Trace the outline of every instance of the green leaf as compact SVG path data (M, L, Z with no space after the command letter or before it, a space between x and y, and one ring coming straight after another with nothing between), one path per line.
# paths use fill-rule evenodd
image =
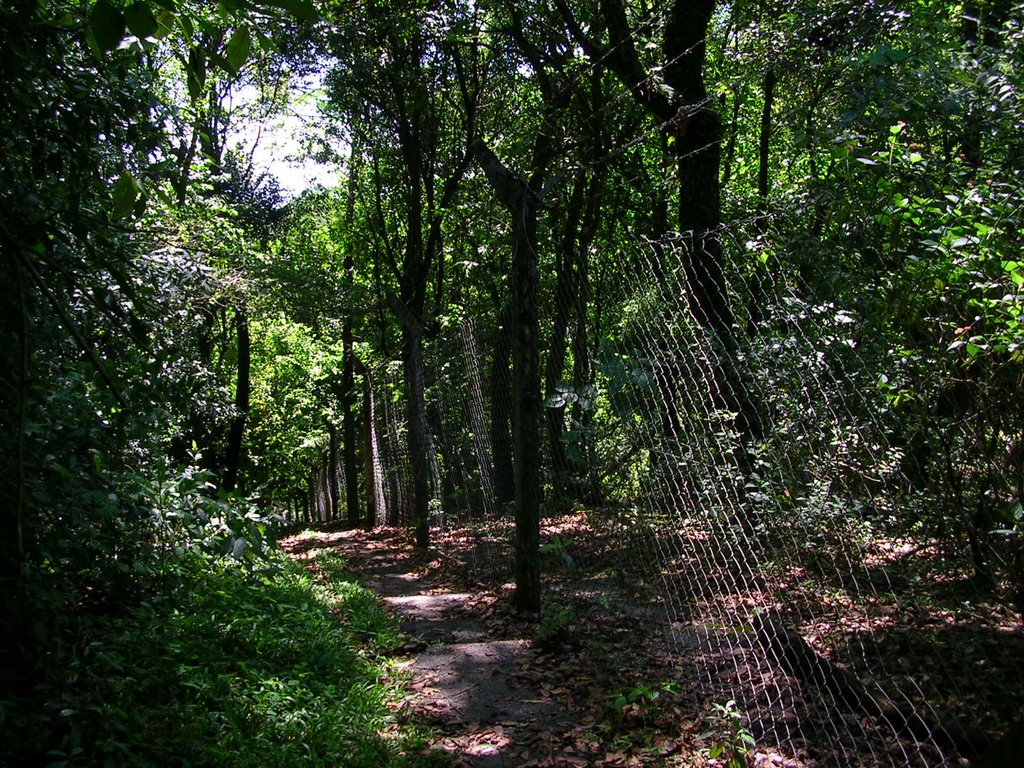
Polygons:
M112 216L116 219L122 219L132 212L139 196L140 190L138 183L131 174L125 171L118 179L114 186L112 194L113 204Z
M251 44L251 34L248 26L242 26L233 34L226 47L226 60L233 74L237 74L248 57Z
M88 31L92 36L99 51L104 53L117 47L125 34L125 20L123 14L107 0L99 0L93 8L90 15Z
M186 15L179 15L177 18L182 30L188 38L192 38L195 33L195 27L191 19Z
M257 30L255 33L257 41L261 50L266 53L274 53L278 52L277 46L271 38L261 33Z
M317 21L321 18L319 13L313 5L307 0L262 0L256 4L265 7L273 7L282 9L289 12L297 18L306 21Z
M157 29L153 35L158 39L163 39L170 35L174 30L176 20L176 16L171 10L164 10L157 17Z
M158 29L158 23L149 6L141 2L136 2L126 8L124 14L124 18L128 28L132 34L141 39L154 36Z
M206 61L199 50L194 47L190 52L186 68L187 87L189 95L192 100L198 99L204 88L206 80Z

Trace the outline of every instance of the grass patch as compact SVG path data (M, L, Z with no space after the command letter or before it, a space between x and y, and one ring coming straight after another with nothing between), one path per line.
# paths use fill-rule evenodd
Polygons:
M222 768L265 766L421 766L435 762L424 754L424 734L396 722L393 704L401 693L386 655L398 642L398 633L371 593L356 584L335 579L336 568L325 568L316 578L278 552L253 573L228 561L178 564L178 587L159 594L121 617L88 617L77 620L76 639L50 670L35 702L6 703L0 710L0 732L22 731L18 740L26 753L8 755L13 764L152 766L217 766Z

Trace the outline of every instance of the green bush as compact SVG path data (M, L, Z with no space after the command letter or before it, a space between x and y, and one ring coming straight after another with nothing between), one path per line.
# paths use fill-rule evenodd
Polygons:
M1 728L11 764L163 766L367 766L402 765L421 761L422 739L414 730L398 729L390 706L400 694L381 652L395 642L396 633L372 595L357 585L328 578L315 580L280 553L272 553L261 567L247 569L233 559L211 560L192 557L173 563L178 588L160 593L120 617L88 616L73 623L78 641L66 643L67 653L53 665L36 700L4 703L0 713Z

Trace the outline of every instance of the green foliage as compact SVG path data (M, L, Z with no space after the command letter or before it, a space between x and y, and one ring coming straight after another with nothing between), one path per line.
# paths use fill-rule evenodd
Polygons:
M280 553L272 553L255 569L241 569L234 560L208 560L182 555L167 559L162 568L174 587L158 591L120 617L82 615L74 623L78 644L56 659L39 691L46 701L41 709L24 706L28 702L6 702L3 708L4 745L13 761L45 758L51 766L112 764L139 765L284 766L289 765L364 766L416 764L401 755L418 751L423 742L413 729L397 729L389 703L398 695L393 672L380 654L395 642L395 630L371 594L352 583L325 578L313 579Z
M755 746L755 740L744 722L744 715L737 709L735 701L730 700L724 704L714 704L713 713L706 718L708 730L702 733L699 738L710 745L704 749L708 757L715 760L723 760L725 768L744 768L748 765L746 757L751 747Z
M673 247L669 213L689 180L673 178L668 137L606 67L548 6L527 5L327 3L322 12L306 0L204 3L191 0L15 0L0 11L0 257L12 276L0 288L0 452L11 459L0 472L2 608L10 608L0 680L23 692L41 683L63 743L53 762L289 763L345 760L337 746L363 726L375 732L382 693L362 677L366 660L343 644L374 638L377 650L394 645L394 631L335 562L320 565L338 584L313 586L269 556L274 512L304 495L345 412L344 345L352 340L396 442L412 434L399 415L408 397L394 363L402 324L415 325L433 369L424 386L432 439L431 513L438 522L453 499L476 512L486 476L498 468L497 444L512 433L500 386L512 356L507 344L509 229L467 147L479 136L540 194L536 263L548 340L546 404L556 468L546 495L623 503L616 530L687 524L680 514L723 515L723 488L768 542L826 570L861 565L861 546L887 533L934 536L987 587L1022 585L1024 303L1022 113L1024 33L1018 8L971 36L960 7L927 0L904 3L721 4L708 43L714 86L707 102L729 126L721 150L728 224L720 233L732 304L737 307L738 349L721 349L692 321L690 255ZM340 137L352 148L345 187L308 193L288 204L230 142L232 126L263 120L286 101L287 84L330 53L324 148ZM706 373L730 357L757 395L762 432L742 446L734 419ZM732 702L712 716L713 756L739 765L750 738ZM231 428L244 427L243 490L232 500L218 495ZM659 22L651 18L632 35L652 89L661 89ZM538 641L563 641L577 622L572 610L554 600L541 616ZM251 398L240 405L240 319L252 335ZM613 698L619 713L648 708L659 692L639 685ZM550 562L576 566L564 538L542 547ZM403 497L401 463L389 454L388 496ZM257 616L320 631L294 639ZM262 92L248 112L231 107L241 87ZM472 336L473 398L460 399ZM347 637L335 636L321 609L345 618ZM645 505L650 492L671 496L672 505ZM306 644L331 663L294 656ZM389 755L376 741L358 756Z
M627 722L633 725L638 724L643 725L656 718L659 704L663 694L675 694L679 689L678 683L664 682L655 686L639 683L630 687L621 689L609 696L609 705L616 715L620 722Z
M557 556L566 569L573 570L578 567L575 558L571 555L569 546L566 540L558 536L554 536L539 547L540 554L552 554Z
M535 637L536 642L542 646L554 646L568 639L572 629L578 623L578 617L571 607L565 605L554 599L548 599L543 605L539 624Z

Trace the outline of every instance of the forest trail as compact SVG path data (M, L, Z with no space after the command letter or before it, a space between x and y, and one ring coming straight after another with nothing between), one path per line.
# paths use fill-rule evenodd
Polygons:
M508 766L566 766L591 764L576 752L571 734L577 722L564 699L543 682L540 652L533 643L530 623L495 620L496 594L485 591L463 591L435 567L439 562L428 553L419 552L392 532L348 530L289 539L281 543L293 557L308 560L327 551L344 558L346 569L362 584L376 593L410 640L398 650L405 657L398 665L411 674L411 695L405 703L411 715L437 729L433 746L453 754L453 766L488 768Z

